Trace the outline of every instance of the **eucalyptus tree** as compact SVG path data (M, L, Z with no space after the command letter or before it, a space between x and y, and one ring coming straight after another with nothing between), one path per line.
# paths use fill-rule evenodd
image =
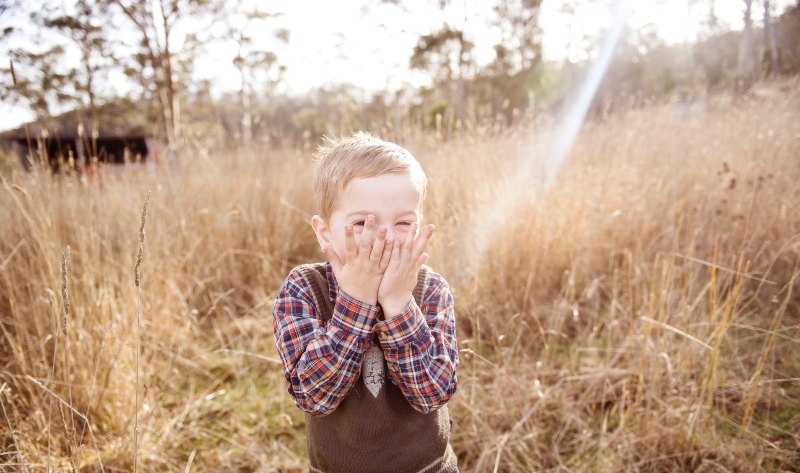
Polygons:
M181 81L188 79L195 55L204 41L208 39L204 33L224 15L226 5L223 0L155 0L151 1L129 0L103 0L123 13L137 40L130 46L135 49L131 56L133 60L125 69L127 75L140 83L144 91L154 98L157 105L163 134L172 148L180 139L180 96L182 88Z
M223 22L222 37L216 37L215 40L233 41L236 51L232 61L239 74L240 86L238 91L240 111L240 133L243 146L249 146L253 135L253 115L254 103L259 95L263 97L272 95L273 89L282 78L285 67L279 62L277 54L274 49L289 42L290 33L286 28L270 27L269 21L282 15L281 13L270 13L261 9L258 4L249 5L243 0L238 0L232 7ZM269 36L273 40L271 44L264 36ZM271 49L267 46L275 46Z
M116 59L113 53L112 42L108 34L109 8L97 0L76 0L73 12L62 11L55 15L43 18L43 26L57 31L66 36L80 50L80 61L76 67L70 68L68 75L76 94L75 101L79 108L86 111L90 119L90 134L96 130L98 97L102 88L101 84L107 80L108 72L115 65Z

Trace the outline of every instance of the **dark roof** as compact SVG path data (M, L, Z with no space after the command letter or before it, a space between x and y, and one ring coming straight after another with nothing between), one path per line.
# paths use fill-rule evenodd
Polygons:
M97 134L98 138L127 138L152 136L154 131L146 118L144 112L134 102L123 99L101 105L96 108ZM57 137L65 139L76 138L82 133L78 130L82 124L84 136L91 136L91 117L86 109L76 109L54 117L46 122L36 121L25 124L17 128L0 133L0 139L32 139L40 137L46 132L49 137Z

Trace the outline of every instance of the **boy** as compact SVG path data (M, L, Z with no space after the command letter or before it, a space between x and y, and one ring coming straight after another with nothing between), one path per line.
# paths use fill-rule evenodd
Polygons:
M298 407L305 411L310 471L329 473L385 472L412 473L458 472L456 458L449 443L451 424L445 404L457 390L456 369L459 361L456 342L453 298L445 279L423 264L429 256L423 252L435 229L431 224L418 231L427 180L419 164L406 149L361 132L350 137L330 141L319 151L314 184L315 203L319 214L312 217L310 224L328 261L294 267L279 291L273 309L274 334L289 391Z

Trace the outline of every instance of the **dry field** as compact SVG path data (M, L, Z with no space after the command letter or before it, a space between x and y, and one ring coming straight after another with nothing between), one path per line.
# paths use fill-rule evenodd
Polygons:
M463 137L442 145L426 135L403 140L422 162L431 179L425 219L438 225L429 263L454 285L460 354L459 392L451 403L455 448L464 471L685 472L800 471L800 162L800 81L763 84L744 97L712 96L706 110L688 112L672 105L657 105L586 125L556 182L544 192L507 194L506 177L546 133L533 128ZM16 471L304 471L304 418L286 393L272 338L271 301L292 265L322 258L307 222L311 211L311 151L277 152L187 152L182 166L107 179L102 185L44 173L5 175L0 190L0 470ZM484 254L464 252L491 206L509 194L520 201L493 230ZM148 191L143 250L137 271L143 205Z

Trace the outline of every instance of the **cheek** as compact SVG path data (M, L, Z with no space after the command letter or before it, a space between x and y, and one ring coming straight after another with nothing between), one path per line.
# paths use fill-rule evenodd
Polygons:
M331 235L331 241L333 248L337 253L340 257L344 258L346 254L346 242L343 230L340 234ZM356 246L360 248L361 240L361 230L354 230L354 238Z
M330 234L330 240L331 244L336 253L341 256L344 256L345 252L345 246L344 235L334 234Z

